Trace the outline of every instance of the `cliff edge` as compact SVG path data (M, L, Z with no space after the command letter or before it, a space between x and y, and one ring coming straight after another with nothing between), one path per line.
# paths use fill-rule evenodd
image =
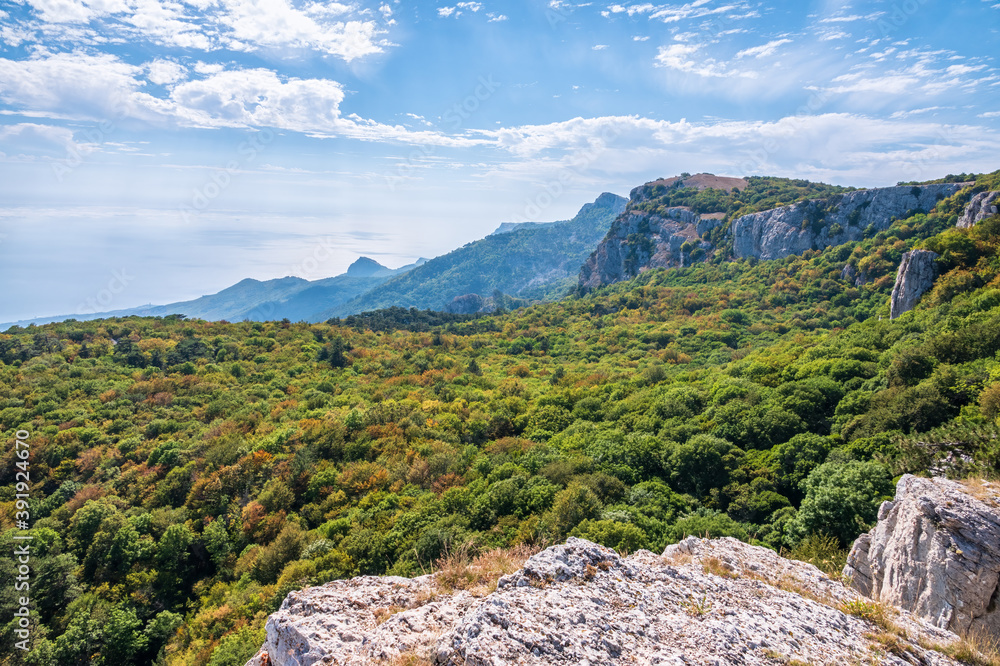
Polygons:
M772 551L727 538L706 540L690 537L659 555L643 550L625 558L609 549L575 537L533 556L519 570L498 579L495 589L478 595L444 590L438 573L413 579L367 577L329 583L290 594L279 611L268 618L266 643L247 666L401 664L481 666L507 664L721 664L857 663L950 665L959 663L940 652L959 638L905 611L884 609L873 615L873 606L858 593L807 564L782 558Z

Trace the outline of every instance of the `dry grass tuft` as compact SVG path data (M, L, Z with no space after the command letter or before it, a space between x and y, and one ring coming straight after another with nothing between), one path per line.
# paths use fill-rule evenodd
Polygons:
M873 624L884 631L899 635L902 631L892 620L893 611L881 603L859 599L842 602L837 607L841 612L858 617Z
M373 614L375 618L376 625L381 625L392 616L404 610L404 607L393 605L395 606L381 607L374 610Z
M438 574L437 581L439 588L447 594L456 590L466 590L476 596L482 596L495 590L500 577L513 573L522 567L529 557L538 552L538 547L523 545L489 550L473 557L471 554L472 546L469 542L454 552L448 553L437 561Z
M724 562L719 557L711 556L704 559L702 562L704 572L724 578L737 578L738 574L733 569L730 565Z
M980 633L970 632L960 637L958 641L948 645L938 645L921 642L922 647L936 651L971 666L1000 666L1000 646L997 639Z
M375 663L387 666L433 666L433 661L429 655L422 655L412 651L407 651L387 660L380 660Z
M961 480L961 483L970 495L981 501L992 505L997 506L1000 499L1000 484L994 481L989 480L980 476L975 476Z
M879 648L887 653L895 655L909 662L912 655L909 649L909 647L898 634L886 631L881 631L877 633L871 633L865 634L865 637L877 644Z
M668 556L663 556L662 559L666 565L675 566L683 566L691 563L693 559L691 555L686 553L675 553Z

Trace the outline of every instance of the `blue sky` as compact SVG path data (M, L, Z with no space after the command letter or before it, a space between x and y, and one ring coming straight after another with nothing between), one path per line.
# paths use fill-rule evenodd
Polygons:
M999 0L894 0L882 2L766 2L731 0L628 4L533 1L332 3L314 0L8 0L0 10L0 321L175 301L214 292L247 276L262 279L292 275L313 279L339 274L361 254L393 267L440 254L485 235L505 221L566 219L604 190L622 194L645 181L686 171L735 175L784 175L866 187L1000 167Z

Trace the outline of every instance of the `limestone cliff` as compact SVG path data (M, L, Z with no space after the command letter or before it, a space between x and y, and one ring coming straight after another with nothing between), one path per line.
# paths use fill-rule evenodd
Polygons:
M978 193L970 200L956 226L960 228L969 228L987 218L998 213L998 204L1000 204L1000 191L993 191Z
M779 258L813 249L820 249L862 238L866 229L872 224L876 231L888 228L894 220L902 217L911 211L930 211L940 199L953 195L967 184L961 183L879 188L851 192L824 199L812 200L763 212L743 216L733 221L731 228L734 255L738 258L753 257L764 260Z
M958 637L904 611L886 610L892 635L859 616L865 608L863 597L808 564L784 559L772 551L727 538L709 541L691 537L657 555L643 550L627 557L575 537L531 557L521 569L499 579L494 590L477 596L465 591L449 593L436 574L413 579L364 577L293 592L267 623L267 642L247 666L308 666L314 664L436 664L440 666L653 664L775 665L802 662L813 664L958 664L939 651Z
M702 256L712 247L708 242L701 240L700 235L709 229L715 220L702 221L701 216L681 207L668 208L665 216L627 211L618 217L604 239L583 265L580 275L580 282L583 286L591 288L633 278L644 269L682 266Z
M890 300L890 319L894 319L914 308L922 295L932 287L937 274L937 268L935 261L939 255L934 252L926 250L914 250L903 254Z
M884 503L880 509L876 526L855 541L844 573L852 579L854 587L873 599L906 609L929 620L938 627L957 632L984 632L995 638L1000 637L1000 518L998 514L998 488L990 484L980 484L977 497L964 485L941 478L928 479L905 475L898 482L894 501Z
M861 239L866 234L888 228L894 220L916 211L930 211L940 200L956 193L969 183L949 183L879 188L847 192L820 199L813 199L739 217L731 222L724 236L715 239L721 247L731 245L733 258L774 259ZM628 208L616 219L607 235L581 268L579 281L582 286L591 288L629 279L648 269L683 266L702 259L718 249L709 240L708 232L723 223L722 214L700 215L684 208L670 208L657 214L642 211L637 208L657 183L671 181L655 181L632 191ZM991 200L982 204L990 211Z

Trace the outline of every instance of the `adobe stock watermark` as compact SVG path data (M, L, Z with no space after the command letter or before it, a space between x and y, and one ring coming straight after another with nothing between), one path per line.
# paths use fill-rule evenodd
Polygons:
M20 533L12 535L14 542L13 551L15 566L13 584L15 604L13 633L19 640L15 642L15 648L24 651L28 651L31 635L30 605L31 571L31 546L32 535L22 533L30 530L30 447L29 443L30 433L25 430L19 430L15 433L14 448L14 465L15 493L14 510L15 527Z
M501 83L494 80L493 74L478 77L477 84L471 93L462 100L449 107L442 115L442 120L449 124L451 130L458 131L468 119L478 112L482 105L501 87ZM389 190L394 192L397 186L409 179L418 168L419 163L435 154L439 146L425 143L414 147L407 156L406 160L395 168L394 172L384 174L384 178Z
M744 160L739 163L738 173L745 175L751 175L762 169L768 162L769 158L780 151L787 145L787 141L798 133L802 129L806 118L814 115L827 104L832 95L823 89L812 93L806 102L797 109L794 116L782 120L788 125L783 137L769 137L764 139L758 148L747 153Z
M568 20L570 13L568 4L560 0L551 0L545 10L545 17L549 25L553 29L562 23Z
M93 296L80 303L77 307L77 314L96 314L103 311L107 311L108 307L112 304L117 296L126 290L129 285L135 278L127 272L126 268L113 271L105 287L101 289Z
M116 130L119 124L127 115L126 106L123 99L119 98L114 105L116 112L112 118L103 120L94 128L84 130L80 133L85 140L86 144L71 143L66 149L66 157L53 162L52 167L55 178L60 183L85 161L85 152L81 150L80 145L100 146L105 143Z
M873 28L867 32L866 36L873 38L877 35L882 38L887 38L894 32L907 24L910 20L930 0L904 0L900 2L895 2L890 9L872 20Z
M275 134L271 129L265 128L255 132L247 140L240 143L236 148L237 158L227 162L225 166L214 170L203 184L193 190L189 201L180 205L178 209L185 223L191 223L195 221L200 213L204 212L211 204L217 198L230 187L234 178L242 168L254 161L264 148L274 140Z
M516 224L534 221L546 210L556 202L567 190L569 185L583 177L585 171L597 162L599 158L609 150L609 144L621 135L621 130L615 126L608 126L603 129L599 140L587 150L573 156L565 167L561 169L556 177L540 185L536 194L526 199L521 213L506 221Z
M313 280L323 277L319 269L334 256L334 252L338 247L336 240L331 237L324 237L318 241L315 247L302 259L291 266L289 275L297 276L307 280ZM278 307L274 301L268 301L254 308L246 318L256 321L268 321L274 319Z

